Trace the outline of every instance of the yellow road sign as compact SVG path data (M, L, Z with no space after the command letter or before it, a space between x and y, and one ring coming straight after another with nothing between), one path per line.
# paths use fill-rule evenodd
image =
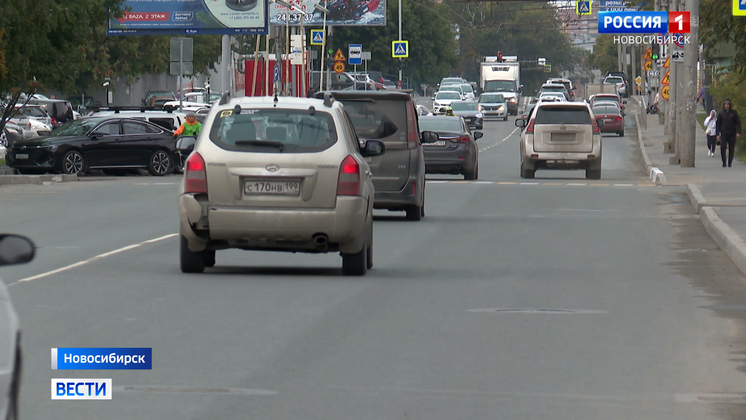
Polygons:
M665 85L669 85L670 83L670 77L669 79L670 70L667 70L665 74L665 75L661 81L661 84Z
M340 73L344 72L345 68L345 63L341 61L337 61L334 65L334 70L336 73Z
M576 14L579 15L588 15L592 14L592 1L588 0L576 0Z
M669 56L665 61L662 67L665 68L669 68L670 66L670 62L671 56Z
M640 76L636 76L638 77L635 80L637 85L641 85L642 83L642 78Z
M648 60L648 59L652 59L652 48L648 48L644 54L642 58Z
M644 66L645 71L651 71L653 68L653 61L651 60L646 60Z
M732 12L733 16L746 16L746 3L742 0L732 0Z
M670 90L669 85L666 85L662 87L661 91L661 95L665 100L669 100L669 92Z
M341 49L338 49L335 54L334 59L334 61L346 61L346 58L343 53Z

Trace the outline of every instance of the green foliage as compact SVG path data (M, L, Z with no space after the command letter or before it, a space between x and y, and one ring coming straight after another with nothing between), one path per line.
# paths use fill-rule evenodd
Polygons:
M699 40L708 48L720 42L734 41L736 45L736 53L730 69L739 75L735 83L740 87L740 83L746 78L746 39L740 35L746 32L746 20L742 17L734 17L732 14L732 2L721 0L701 0L699 11L700 15L700 21ZM707 48L705 50L707 55Z
M617 67L618 59L617 47L613 42L613 35L599 35L596 40L593 52L586 59L584 64L588 67L593 68L597 68L604 73Z

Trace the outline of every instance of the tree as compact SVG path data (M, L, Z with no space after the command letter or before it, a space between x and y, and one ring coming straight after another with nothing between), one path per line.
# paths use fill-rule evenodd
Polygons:
M599 69L603 72L616 68L618 60L617 46L613 42L613 35L600 35L596 40L593 52L586 58L585 62L586 66Z

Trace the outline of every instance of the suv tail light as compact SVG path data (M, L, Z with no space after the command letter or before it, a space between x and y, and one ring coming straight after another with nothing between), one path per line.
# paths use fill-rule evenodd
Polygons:
M414 106L413 102L407 102L406 106L407 112L407 124L408 128L407 133L407 141L408 149L415 149L420 145L420 140L417 128L416 121Z
M55 118L51 118L51 123L53 127L56 127L57 125L58 124L56 119Z
M528 134L533 134L534 132L534 119L531 119L525 129L525 132ZM595 123L594 121L594 125L595 127Z
M194 152L186 163L185 180L186 193L207 193L206 168L204 160L199 153Z
M342 162L340 166L337 193L338 196L355 196L360 194L360 166L352 155L348 155Z
M596 120L593 120L593 124L592 122L593 128L593 133L596 134L600 134L600 129L598 125L597 124Z

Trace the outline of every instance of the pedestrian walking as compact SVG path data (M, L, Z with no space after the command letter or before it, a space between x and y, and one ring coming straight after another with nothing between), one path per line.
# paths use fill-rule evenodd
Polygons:
M710 111L710 115L705 119L704 123L706 131L707 140L708 156L715 157L715 150L717 142L717 119L716 110L714 109Z
M717 138L720 142L722 163L723 161L723 167L726 167L726 148L728 151L727 167L731 167L735 152L736 139L741 135L741 122L738 113L732 107L732 103L729 99L725 99L723 103L723 109L718 116L716 125L717 129Z
M706 111L706 106L705 101L706 91L704 86L702 86L700 90L699 94L697 98L697 102L701 102L704 111Z

